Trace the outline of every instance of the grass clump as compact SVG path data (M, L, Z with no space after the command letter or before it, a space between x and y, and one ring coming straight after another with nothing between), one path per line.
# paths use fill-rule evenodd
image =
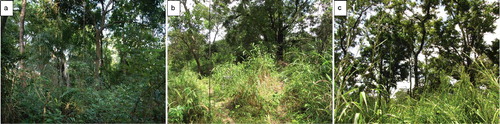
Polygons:
M208 95L205 89L208 88L203 82L204 81L197 79L198 75L194 72L187 70L179 74L172 74L169 79L168 93L169 97L169 105L168 103L169 110L168 115L169 113L169 122L174 123L181 123L206 122L209 116L208 115L207 99L205 99Z

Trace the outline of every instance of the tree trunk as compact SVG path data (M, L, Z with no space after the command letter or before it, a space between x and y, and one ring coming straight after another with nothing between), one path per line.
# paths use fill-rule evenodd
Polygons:
M26 0L22 0L22 6L20 16L19 33L19 42L20 54L23 54L24 52L24 28L25 12L26 4ZM21 58L19 65L19 68L22 69L24 68L23 61Z
M194 49L191 49L190 51L193 56L195 59L197 65L198 73L201 74L202 74L201 64L199 60L199 58L195 52L194 53Z
M102 51L101 42L102 44L101 31L99 30L97 30L95 34L95 38L96 52L95 66L94 77L96 81L100 82L99 79L100 73L100 69L102 65L101 61L102 59Z
M277 42L278 46L276 54L277 61L282 61L285 59L283 58L285 45L284 42L284 34L283 30L278 30L277 37Z
M462 44L464 56L466 60L466 63L464 63L465 69L465 70L469 75L469 80L474 86L474 76L476 76L472 74L475 74L471 71L473 71L470 66L472 65L472 59L470 57L472 40L475 40L473 39L469 39L470 35L467 34L471 32L469 32L466 29L463 23L459 22L458 24L460 27L460 31L461 31L464 43Z
M414 66L413 71L414 72L415 84L414 89L416 90L418 86L419 88L419 79L418 64L418 54L415 54L413 57L414 61L413 62Z
M412 90L412 84L411 75L413 74L413 70L410 69L412 69L411 66L412 67L410 63L410 68L409 73L410 73L409 76L408 75L410 85L409 86L409 91L408 89L410 97L413 97ZM413 57L413 52L412 55ZM411 62L411 59L410 60Z
M96 64L95 68L94 77L96 82L102 83L99 78L100 77L101 67L103 66L102 51L103 33L104 29L109 26L109 23L106 23L106 17L107 15L113 8L112 3L114 3L114 0L109 0L107 4L103 1L100 1L101 7L101 14L100 23L98 26L97 22L94 22L95 30L96 30L95 37L96 53L96 57L95 64ZM108 8L111 6L112 8Z
M1 35L4 35L4 32L3 34L5 27L5 25L9 16L5 16L1 18L1 25L0 29L1 33L0 31Z
M470 38L471 37L469 41L470 41L469 45L467 46L469 49L468 53L466 54L470 57L467 57L467 71L469 74L469 78L470 76L469 80L472 84L474 86L476 85L475 80L475 74L476 72L472 68L474 67L471 67L473 63L473 61L471 57L473 56L470 55L474 50L475 52L474 47L475 43L478 38L477 37L474 32L473 30L470 36L469 34ZM474 56L474 59L478 57ZM479 53L475 53L476 55Z
M69 76L68 77L67 70L67 62L66 57L63 53L63 58L61 60L61 77L64 84L66 84L66 88L67 86L69 89L70 85Z
M26 5L26 0L22 0L22 4L20 16L19 33L19 42L20 54L22 55L24 52L24 23L25 19ZM23 87L26 87L26 83L24 77L24 72L21 72L20 74L21 80ZM24 69L24 60L22 59L20 59L19 64L19 69L22 70Z
M426 29L425 24L430 18L430 7L429 3L426 3L427 7L426 5L425 12L426 12L425 16L421 20L419 24L420 28L421 26L422 34L422 38L420 40L420 45L417 51L415 51L414 56L414 66L413 70L415 75L415 87L413 88L417 89L419 87L420 83L419 83L418 60L418 56L421 52L423 49L425 44L425 40L427 33Z

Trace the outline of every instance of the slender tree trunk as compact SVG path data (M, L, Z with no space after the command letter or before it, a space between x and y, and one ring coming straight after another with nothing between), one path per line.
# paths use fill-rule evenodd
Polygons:
M19 43L20 53L23 54L24 52L24 28L25 16L26 0L22 0L22 4L20 16L19 33ZM21 58L19 65L19 68L22 69L24 68L23 61Z
M183 43L189 48L189 51L195 59L197 65L198 73L201 74L202 74L201 63L199 59L200 58L196 52L195 53L195 48L191 45L184 39L182 39ZM194 43L192 44L196 44L196 39L192 36L191 35L191 39ZM188 23L187 21L188 27L195 27L191 24L190 20ZM187 8L187 6L185 2L182 2L182 5L185 7L183 8ZM189 11L189 9L185 10L188 11ZM203 57L202 54L201 56ZM214 39L215 41L215 38Z
M430 84L426 81L428 81L427 78L428 80L427 75L428 77L428 71L424 70L423 74L424 72L424 83L423 81L424 85ZM424 53L425 57L424 61L426 62L424 62L426 66L428 63L427 64L428 57L427 53Z
M284 59L284 46L285 48L284 44L285 46L284 39L284 32L282 30L278 30L277 36L277 40L278 48L276 53L276 57L278 61L283 61Z
M99 78L100 76L101 71L101 67L103 66L102 48L103 36L103 32L109 25L109 23L106 23L106 17L111 10L113 10L113 6L114 0L109 0L108 3L105 3L105 1L100 1L101 7L101 17L99 21L100 23L98 26L97 22L94 22L95 30L96 30L95 35L96 55L96 57L95 64L96 64L95 68L94 77L96 82L102 83Z
M61 67L62 65L61 70L61 75L63 80L63 84L64 82L68 88L70 87L70 83L68 74L67 73L67 62L66 57L63 53L63 57L61 61Z
M425 6L424 10L426 13L423 19L419 19L420 21L419 25L422 31L422 37L420 40L420 45L417 51L415 51L414 56L414 66L413 70L415 75L415 87L413 88L417 89L419 87L420 83L419 83L418 60L418 55L420 54L424 47L427 33L426 29L425 24L431 17L430 16L430 4L428 3L426 3L426 8Z
M1 17L1 25L0 30L1 32L2 30L1 35L5 35L3 34L5 27L5 25L9 16L3 16L5 17Z
M459 22L458 24L460 28L460 32L461 31L464 43L462 44L464 56L466 60L466 63L464 63L465 69L466 71L469 75L469 80L474 86L474 76L475 76L473 72L472 71L471 67L470 67L472 63L472 59L470 58L471 50L471 42L475 39L470 39L468 33L470 33L466 29L464 25L464 23Z
M471 35L468 35L471 37L469 41L470 41L469 45L467 47L469 48L467 54L470 57L467 57L467 71L469 74L469 78L470 76L469 80L472 84L474 87L476 83L475 82L475 74L476 72L472 68L474 67L471 67L473 63L473 61L471 57L473 57L473 56L469 55L474 51L475 51L473 46L475 45L475 40L476 42L477 38L475 34L476 33L471 33ZM477 57L475 56L474 56L475 59ZM476 55L478 54L476 53L475 53Z
M201 74L202 74L201 64L199 60L199 57L197 55L194 51L194 49L190 50L191 53L195 59L197 65L198 73Z
M379 49L378 48L379 58L379 72L378 76L379 75L377 83L380 84L388 86L385 84L388 83L384 81L383 78L383 69L384 71L383 64L384 66L383 59L383 55L386 53L381 53L383 52ZM386 88L388 88L387 86ZM381 95L380 93L379 95Z
M100 69L102 65L101 61L102 59L102 54L101 39L102 41L101 35L101 31L99 30L97 30L95 34L96 55L95 64L96 64L95 67L94 76L95 80L100 82L99 79L100 73Z
M418 64L418 54L416 54L413 56L414 62L413 60L414 67L413 69L415 82L415 86L414 87L416 91L417 87L419 87L419 79Z
M413 70L411 70L412 69L412 65L410 63L410 71L408 72L410 72L409 79L410 86L409 93L410 96L413 97L412 91L413 89L412 88L412 84L413 84L415 83L412 83L411 76L413 74ZM412 58L414 56L412 52L411 56L412 54Z
M25 44L24 41L24 24L25 20L26 6L26 0L22 0L22 4L20 16L19 33L19 44L20 52L21 56L23 54L25 50L24 49ZM24 77L24 72L21 72L20 74L21 80L23 87L26 87L26 83ZM22 71L24 68L24 61L22 58L19 62L19 69Z

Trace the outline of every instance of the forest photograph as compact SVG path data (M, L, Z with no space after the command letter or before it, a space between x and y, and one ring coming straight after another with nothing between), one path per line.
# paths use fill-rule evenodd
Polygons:
M168 123L332 123L332 115L332 19L331 0L206 0L180 0L181 15L168 17L168 57L167 61L168 75Z
M499 2L495 0L357 0L348 2L348 17L334 17L334 76L334 122L339 123L499 123L500 111L499 90L499 45L500 37Z
M13 0L13 16L1 16L0 32L1 84L1 123L8 123L500 123L500 2L496 0L352 0L346 1L347 16L334 16L333 0L179 0L179 15L173 16L166 0Z
M19 9L14 11L13 16L1 16L1 123L123 123L127 122L146 123L165 123L166 90L165 53L165 16L164 1L142 0L14 0L14 7Z

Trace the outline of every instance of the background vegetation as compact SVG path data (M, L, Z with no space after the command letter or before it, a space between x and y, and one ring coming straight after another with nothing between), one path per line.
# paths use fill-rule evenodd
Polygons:
M278 0L272 1L248 0L226 0L214 1L210 3L199 0L188 2L181 0L181 5L186 9L180 17L169 17L169 23L172 27L169 31L170 44L168 46L168 121L172 123L203 123L208 122L223 123L268 123L301 122L332 123L332 98L331 94L332 48L332 19L330 6L331 0Z
M348 9L350 16L335 18L336 28L339 29L335 33L335 56L334 75L339 75L335 80L335 106L334 110L335 122L346 123L487 123L499 123L500 108L499 103L499 39L489 40L484 37L498 28L499 10L498 2L467 0L420 0L416 1L396 0L358 0L350 3ZM395 89L403 82L410 83L409 87L397 90Z
M73 1L51 0L16 0L14 6L22 9L15 12L13 17L2 17L1 59L2 65L1 85L2 111L2 122L78 123L83 122L97 123L114 122L165 122L165 65L164 28L165 12L162 5L163 1L121 0L81 0Z

